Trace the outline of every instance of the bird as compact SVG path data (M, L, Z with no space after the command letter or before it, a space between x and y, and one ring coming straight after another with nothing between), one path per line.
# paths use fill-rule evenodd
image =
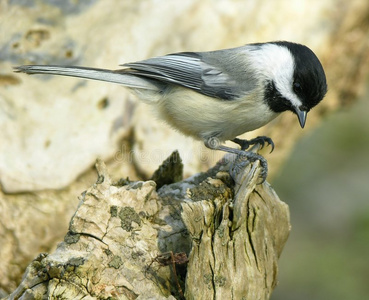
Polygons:
M110 82L120 84L130 89L137 97L153 107L159 117L171 126L186 135L203 141L206 147L216 150L221 150L243 156L251 162L259 160L263 168L262 176L263 182L267 175L267 162L262 156L247 150L251 145L260 144L262 148L266 143L274 149L274 144L271 138L263 136L248 140L237 138L241 134L257 129L267 124L285 111L290 111L297 116L300 126L304 128L308 112L324 98L327 92L326 76L322 65L315 53L305 45L286 41L270 41L272 42L253 43L233 48L201 52L179 52L123 64L120 69L114 70L75 66L47 65L23 65L14 67L14 71L30 74L44 74L69 76ZM229 140L241 146L234 148L222 144Z

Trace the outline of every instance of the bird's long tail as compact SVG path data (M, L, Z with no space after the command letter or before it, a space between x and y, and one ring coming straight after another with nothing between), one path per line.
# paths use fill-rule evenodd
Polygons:
M123 70L119 70L115 71L104 69L69 66L47 65L23 65L21 66L14 67L15 72L21 72L29 74L42 74L59 75L83 78L110 82L124 85L125 86L136 89L142 89L158 91L158 86L152 80L139 77L132 74Z

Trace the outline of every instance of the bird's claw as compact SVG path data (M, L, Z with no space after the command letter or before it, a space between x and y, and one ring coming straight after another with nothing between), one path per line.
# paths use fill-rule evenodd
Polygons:
M273 141L271 138L264 136L260 136L249 140L245 140L237 138L233 139L232 141L237 144L240 145L242 150L247 150L251 145L260 144L262 149L264 148L265 144L270 145L272 149L271 149L270 153L273 152L275 146Z
M265 182L268 174L268 165L266 159L260 155L253 152L246 151L242 151L242 153L239 153L236 158L231 168L230 173L233 179L237 178L238 174L247 166L251 163L252 163L258 160L260 161L261 171L260 175L261 181L259 184L261 184Z
M237 182L238 173L239 174L243 171L246 166L258 160L260 161L261 172L260 176L262 180L260 183L261 184L266 180L268 172L268 165L266 159L260 155L254 152L250 151L245 151L249 146L255 144L260 144L262 148L266 143L272 146L272 152L274 148L273 140L269 138L264 136L260 136L251 140L243 140L236 138L232 140L234 142L240 145L242 150L228 147L220 144L217 138L212 137L204 141L206 147L211 149L224 151L230 153L237 154L236 158L232 165L230 170L230 174L235 181Z

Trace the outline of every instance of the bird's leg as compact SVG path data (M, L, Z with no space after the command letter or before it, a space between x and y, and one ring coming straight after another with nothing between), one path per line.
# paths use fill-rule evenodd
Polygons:
M248 149L251 145L259 144L261 145L261 149L266 145L264 144L271 145L271 153L274 149L274 143L272 139L268 137L264 136L260 136L250 140L247 140L236 138L232 140L235 143L241 146L241 149L244 150Z
M251 162L252 163L259 159L262 170L260 176L262 179L261 184L266 180L268 171L268 165L266 159L260 155L256 153L249 151L237 149L221 145L220 141L216 138L212 137L204 142L205 146L211 149L216 150L224 151L230 153L236 154L237 156L232 169L231 176L235 179L237 174L246 166Z

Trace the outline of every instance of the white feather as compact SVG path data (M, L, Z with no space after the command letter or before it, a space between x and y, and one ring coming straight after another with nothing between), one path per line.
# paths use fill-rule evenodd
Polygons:
M181 87L175 87L154 105L154 109L158 112L160 118L163 119L173 127L185 134L205 141L211 137L217 137L221 142L232 139L246 132L254 130L266 124L279 115L271 110L264 101L260 101L260 97L263 93L263 86L244 97L236 100L228 101L217 99L200 94L192 90Z
M290 101L294 107L299 107L303 104L301 101L292 90L293 82L293 78L295 67L295 62L292 54L287 48L280 45L272 44L265 44L257 51L250 51L250 59L248 60L254 70L259 70L261 76L262 76L267 80L273 80L277 89L281 94L284 97Z

